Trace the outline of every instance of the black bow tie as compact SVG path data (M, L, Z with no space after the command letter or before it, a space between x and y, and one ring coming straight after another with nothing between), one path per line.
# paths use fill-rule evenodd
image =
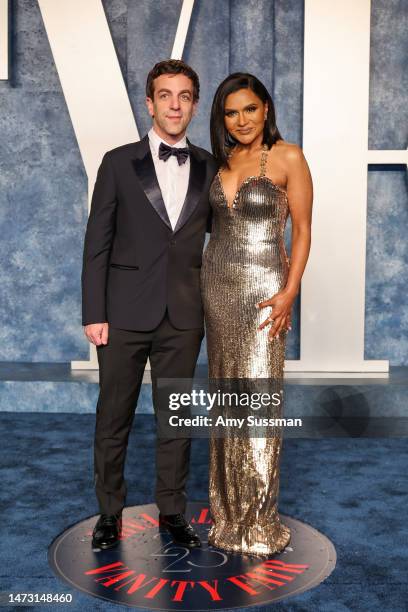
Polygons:
M166 161L170 158L171 155L176 155L179 166L183 164L187 161L190 153L188 148L182 148L172 147L168 145L161 141L159 148L159 159Z

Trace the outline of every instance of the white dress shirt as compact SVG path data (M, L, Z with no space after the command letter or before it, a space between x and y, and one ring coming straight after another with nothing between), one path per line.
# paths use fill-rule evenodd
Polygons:
M175 144L166 143L155 131L153 126L148 133L150 147L158 181L161 191L163 199L173 231L176 225L184 203L188 188L190 165L190 157L184 164L179 165L175 155L171 155L167 161L159 160L159 147L161 142L173 147L187 147L186 136Z

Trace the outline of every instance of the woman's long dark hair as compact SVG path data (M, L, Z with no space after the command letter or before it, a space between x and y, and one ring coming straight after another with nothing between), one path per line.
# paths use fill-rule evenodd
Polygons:
M246 73L237 72L230 75L220 84L216 91L212 105L210 125L211 144L213 153L220 165L223 166L228 165L228 158L229 150L236 144L236 140L232 138L226 129L224 124L225 106L225 101L228 95L242 89L250 89L258 96L263 103L268 103L268 110L263 133L263 144L265 144L270 148L282 137L276 125L275 108L271 97L264 85L253 75Z

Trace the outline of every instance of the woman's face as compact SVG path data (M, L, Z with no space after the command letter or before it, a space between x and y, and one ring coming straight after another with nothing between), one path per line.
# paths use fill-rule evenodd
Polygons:
M251 89L245 88L230 94L226 97L224 111L224 124L230 135L241 144L248 145L252 143L263 131L268 105L261 100Z

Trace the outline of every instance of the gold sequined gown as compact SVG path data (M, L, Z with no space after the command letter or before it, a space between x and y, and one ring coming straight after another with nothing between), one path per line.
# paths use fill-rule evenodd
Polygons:
M268 342L269 325L261 331L257 329L271 312L269 308L257 309L255 304L269 298L286 285L289 264L284 245L284 230L289 211L286 192L265 176L267 150L263 149L259 176L248 177L239 188L231 207L227 204L220 173L215 177L210 190L210 199L213 215L212 233L203 257L201 281L206 327L209 374L209 379L247 379L249 387L257 379L269 379L272 388L282 390L285 343L285 334ZM228 551L258 555L267 555L282 551L290 540L290 529L281 522L278 513L279 471L282 437L281 428L275 429L273 435L253 437L250 433L234 433L233 427L227 436L217 437L213 432L210 436L209 495L211 514L214 522L209 533L209 544ZM282 403L272 416L282 416Z

